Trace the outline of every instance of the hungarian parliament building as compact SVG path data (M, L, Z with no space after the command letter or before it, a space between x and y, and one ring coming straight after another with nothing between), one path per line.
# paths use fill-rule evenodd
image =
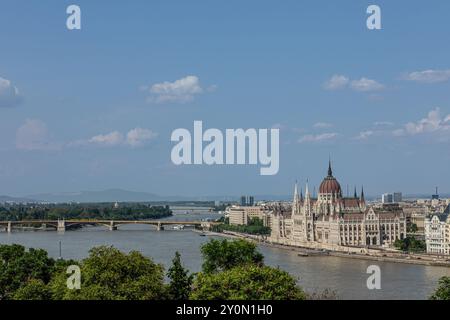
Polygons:
M328 174L321 183L317 197L312 197L307 184L304 195L298 192L297 183L295 187L292 206L286 207L271 208L270 212L265 218L271 228L271 234L267 241L288 245L323 248L334 248L342 246L349 247L391 247L395 241L406 237L406 218L402 209L397 206L370 206L366 204L363 188L358 196L355 189L353 197L343 197L341 186L333 174L330 160Z

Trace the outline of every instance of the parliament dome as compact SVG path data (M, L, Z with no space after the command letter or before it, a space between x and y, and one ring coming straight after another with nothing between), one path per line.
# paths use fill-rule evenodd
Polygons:
M331 161L330 160L328 171L328 176L324 178L324 179L321 184L319 189L319 193L326 194L332 194L330 193L341 195L341 187L339 183L336 179L337 178L333 177L331 165Z

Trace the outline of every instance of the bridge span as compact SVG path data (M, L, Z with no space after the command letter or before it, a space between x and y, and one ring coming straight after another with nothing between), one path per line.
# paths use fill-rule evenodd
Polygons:
M204 230L208 230L212 225L217 224L216 222L204 221L183 221L161 220L108 220L86 219L82 219L80 220L34 220L12 221L0 221L0 230L2 229L9 233L15 228L26 227L38 227L46 229L51 227L60 232L72 228L82 226L94 226L94 225L107 227L111 231L115 231L121 225L137 224L144 225L154 225L158 231L164 230L164 226L177 226L179 225L191 227L199 227Z

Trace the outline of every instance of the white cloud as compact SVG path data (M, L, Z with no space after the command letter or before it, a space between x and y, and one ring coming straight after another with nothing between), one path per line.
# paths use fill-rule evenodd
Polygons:
M357 140L365 140L374 135L375 133L374 131L370 130L365 130L367 131L363 131L358 134L359 135L354 138Z
M349 82L349 78L343 75L334 75L327 81L326 81L324 85L325 89L330 90L336 90L345 88L348 84Z
M97 135L89 139L89 143L105 146L116 146L121 144L124 142L124 138L123 134L117 131L115 131L110 133Z
M376 121L378 122L374 122L374 126L393 126L394 124L393 122L385 121Z
M204 91L200 84L199 78L196 76L190 75L172 82L167 82L153 84L150 88L146 87L140 88L150 93L150 96L148 97L148 101L154 103L166 103L171 102L184 103L192 101L196 95L202 94ZM207 89L207 91L214 91L216 86L212 86Z
M440 108L435 108L428 113L427 117L420 120L416 122L410 122L406 124L401 128L393 131L393 134L397 136L410 135L416 135L428 133L450 133L450 114L443 118L440 113Z
M313 125L315 129L316 128L320 129L323 128L329 128L333 126L332 124L324 122L318 122Z
M363 92L370 92L382 90L385 86L374 80L364 77L358 80L350 80L347 76L343 75L333 75L329 80L324 83L324 88L328 90L337 90L342 89L349 88L356 91Z
M127 133L126 143L131 146L135 147L143 145L146 142L153 139L153 138L157 137L157 133L154 132L148 129L136 128L131 130Z
M450 80L450 69L446 70L432 70L418 71L410 73L405 76L404 75L404 80L411 81L426 83L432 83L445 82Z
M48 130L46 124L40 120L36 119L27 119L24 124L17 129L16 136L16 148L22 150L30 151L41 150L52 150L59 149L59 145L54 143L50 142Z
M337 137L339 135L336 133L324 133L322 134L315 135L311 134L305 135L301 137L298 141L299 143L316 142L320 142L333 139Z
M363 92L378 91L384 88L384 86L376 81L371 79L365 78L363 77L362 79L356 80L351 81L350 86L353 90Z
M121 146L126 146L137 147L145 145L149 141L155 138L158 134L149 129L137 128L132 129L125 135L118 131L114 131L106 134L97 135L91 138L87 141L80 141L72 144L75 145L95 145L108 147Z
M13 85L12 85L11 81L0 77L0 107L13 107L20 103L21 99L21 97L18 88Z

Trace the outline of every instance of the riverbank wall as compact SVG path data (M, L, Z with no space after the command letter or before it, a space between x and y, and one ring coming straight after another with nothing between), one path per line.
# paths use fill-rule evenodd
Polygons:
M316 244L300 244L294 245L269 241L259 236L238 233L236 232L227 231L222 233L210 232L206 232L207 235L231 238L236 238L245 239L262 245L289 251L295 251L300 256L333 256L352 259L356 259L400 263L424 265L446 267L450 267L450 256L439 256L424 254L407 254L391 249L373 248L351 247L335 246Z

